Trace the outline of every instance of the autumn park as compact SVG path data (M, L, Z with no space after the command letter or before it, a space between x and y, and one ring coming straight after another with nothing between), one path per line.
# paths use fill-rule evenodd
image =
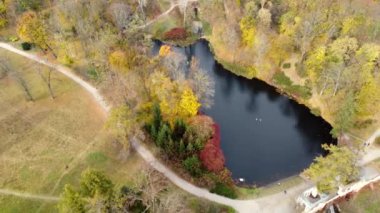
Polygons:
M265 212L291 213L296 212L380 212L380 1L375 0L72 0L0 0L0 212L60 212L64 213L89 212Z

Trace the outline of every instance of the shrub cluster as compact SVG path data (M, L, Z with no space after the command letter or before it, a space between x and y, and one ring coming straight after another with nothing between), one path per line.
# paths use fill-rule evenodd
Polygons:
M173 124L171 124L163 119L159 105L155 104L152 111L152 120L145 125L145 130L148 132L155 143L172 162L181 162L181 166L192 176L208 183L205 185L213 187L216 186L216 183L222 183L228 185L232 184L231 173L225 167L225 159L220 146L220 131L218 125L213 122L211 118L204 115L198 115L191 118L185 122L183 119L176 119Z
M188 35L187 34L186 30L183 28L174 28L170 30L164 34L164 39L167 40L182 40L186 39Z
M31 50L32 46L32 44L27 42L23 42L22 44L21 42L21 46L24 51L28 51Z
M221 183L217 183L214 188L210 190L211 193L215 193L226 197L234 199L237 198L237 195L235 191L231 186Z

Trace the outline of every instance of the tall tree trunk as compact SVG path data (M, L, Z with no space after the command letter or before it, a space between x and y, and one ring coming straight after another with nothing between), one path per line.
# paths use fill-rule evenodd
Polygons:
M42 79L46 84L47 85L50 96L53 99L55 99L55 96L52 88L51 81L51 76L52 70L49 68L47 77L46 78L40 70L38 71L40 76L41 76Z
M338 76L338 80L337 78L335 86L333 96L335 96L338 90L340 85L340 81L342 70L339 70Z

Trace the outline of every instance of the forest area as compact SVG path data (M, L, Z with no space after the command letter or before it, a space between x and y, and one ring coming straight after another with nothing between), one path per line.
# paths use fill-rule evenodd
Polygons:
M307 106L314 115L320 116L332 125L332 136L338 139L338 145L322 145L329 155L318 157L302 174L314 182L320 191L328 193L359 179L359 162L364 150L362 141L350 137L367 138L380 124L380 2L376 0L201 0L197 1L185 0L7 0L0 0L0 41L15 44L22 50L31 52L46 60L53 61L71 68L83 79L95 86L113 108L105 126L113 140L123 145L123 149L131 150L130 141L137 137L143 138L144 142L166 165L192 184L205 188L214 193L234 199L240 196L226 162L221 145L220 129L218 123L211 117L201 113L201 109L213 107L215 92L215 82L202 68L196 59L189 59L175 51L172 45L185 46L199 39L207 39L216 59L227 69L239 76L263 80L299 103ZM211 212L228 212L233 210L226 207L203 203L192 207L176 206L169 208L173 203L167 199L166 182L152 171L144 177L147 181L135 188L113 183L103 171L85 170L74 186L69 184L62 188L61 201L58 206L59 212L84 212L101 210L107 212L158 212L163 209L173 212L191 210L197 212L203 204ZM30 103L38 102L39 98L21 72L15 71L6 56L0 58L0 80L8 78L17 83L26 101ZM36 69L52 101L60 97L52 69ZM161 46L157 55L152 54L152 39L168 42ZM153 190L151 197L143 190ZM150 186L157 183L157 188Z

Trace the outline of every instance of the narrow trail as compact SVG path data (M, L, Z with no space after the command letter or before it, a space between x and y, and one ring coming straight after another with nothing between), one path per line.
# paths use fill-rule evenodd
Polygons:
M138 29L142 29L147 27L154 23L160 19L166 16L171 13L174 9L180 6L182 4L178 3L174 4L175 3L171 2L171 7L167 10L159 15L153 19L149 21L143 25L139 26ZM198 0L188 0L187 3L194 2L198 2Z
M376 138L380 137L380 129L378 129L378 130L374 132L366 142L366 143L371 145L370 147L366 148L366 153L363 157L360 163L363 165L367 164L380 158L380 146L377 147L375 144L372 144L375 142Z
M0 194L7 195L15 196L24 198L28 199L41 200L51 202L58 202L60 198L59 197L44 195L31 194L29 193L12 190L6 189L0 189Z
M153 155L140 141L136 136L131 141L132 147L139 153L141 157L155 169L160 172L177 186L185 191L198 197L206 199L224 205L230 206L234 208L239 212L243 213L258 212L263 213L268 212L273 213L291 213L295 211L295 198L304 190L310 187L311 185L305 182L298 185L287 190L287 195L282 192L275 194L252 200L235 200L231 199L211 193L206 189L198 187L188 182L177 175L153 156ZM8 44L0 42L0 47L37 62L53 68L64 75L76 82L87 91L91 94L94 99L104 111L108 114L111 108L96 88L83 80L72 72L69 68L49 62L35 55L19 50ZM39 198L54 200L59 199L56 197L28 194L5 190L1 191L0 193L13 195L22 197ZM380 135L380 130L378 130L367 140L372 143L375 138ZM380 157L380 152L368 157L369 160L375 157Z

